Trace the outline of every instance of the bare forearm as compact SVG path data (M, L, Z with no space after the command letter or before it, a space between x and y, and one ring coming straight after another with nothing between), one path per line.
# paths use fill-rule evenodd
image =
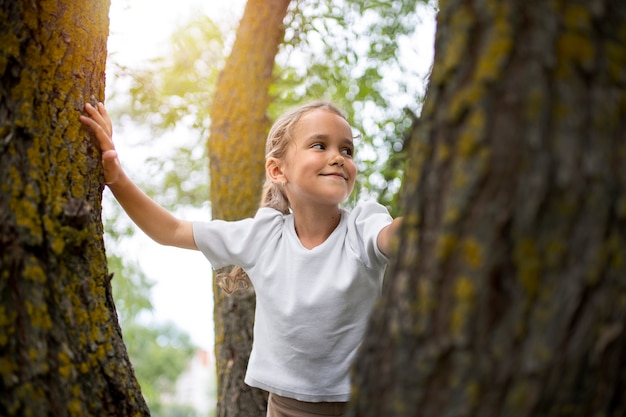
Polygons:
M151 238L161 244L191 249L197 249L193 236L191 223L177 218L155 202L140 189L123 172L115 183L108 185L110 189L119 203L135 224Z
M117 155L112 139L113 129L111 120L103 104L99 102L95 107L86 102L85 107L86 115L80 115L80 121L94 133L99 143L102 154L102 163L105 181L123 208L133 221L149 236L158 243L190 249L197 249L193 235L192 226L190 222L179 220L151 199L130 180L123 170Z

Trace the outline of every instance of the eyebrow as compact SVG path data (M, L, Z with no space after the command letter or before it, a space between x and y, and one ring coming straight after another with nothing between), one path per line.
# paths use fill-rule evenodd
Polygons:
M348 138L344 139L343 138L343 143L349 145L349 146L353 152L355 148L354 141L351 139L346 139Z
M309 137L308 136L307 142L309 142L315 140L329 140L330 136L326 134L314 134ZM352 146L354 146L354 142L352 138L344 138L339 140L342 142L340 143L344 144L348 144Z

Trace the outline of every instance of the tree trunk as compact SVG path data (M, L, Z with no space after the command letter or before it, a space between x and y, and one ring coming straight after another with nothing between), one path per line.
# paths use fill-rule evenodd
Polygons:
M127 416L149 415L124 347L112 298L103 242L100 205L103 186L98 147L77 120L85 101L103 98L109 1L28 1L0 0L0 181L0 405L0 416Z
M234 220L253 216L258 208L264 176L265 138L270 125L266 113L270 101L269 88L271 83L275 56L284 35L283 21L290 0L248 0L231 53L219 77L210 112L211 124L209 147L212 214L214 219ZM243 417L264 415L266 407L266 393L246 386L243 381L251 348L255 305L255 294L251 287L243 288L228 297L216 283L231 280L237 283L238 269L226 268L216 273L218 278L214 287L216 350L218 384L218 417L234 416Z
M405 190L405 219L397 259L389 268L383 300L375 312L355 370L355 397L348 416L626 416L626 118L626 3L622 0L590 1L466 1L440 1L434 68L422 114L412 136Z

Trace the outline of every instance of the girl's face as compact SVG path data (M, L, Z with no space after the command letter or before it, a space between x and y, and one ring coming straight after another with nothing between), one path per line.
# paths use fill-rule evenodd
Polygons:
M326 109L315 109L301 117L293 129L293 140L282 163L282 170L287 184L285 188L293 208L300 204L329 205L337 205L347 198L353 189L357 170L353 158L354 148L351 127L344 118Z

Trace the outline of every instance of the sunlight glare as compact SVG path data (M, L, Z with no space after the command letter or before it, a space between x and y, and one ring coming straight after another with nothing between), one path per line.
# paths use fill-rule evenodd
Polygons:
M111 0L110 15L110 31L108 45L109 53L115 61L123 65L133 65L157 55L159 51L166 43L169 36L177 26L182 25L194 15L204 13L218 23L222 21L229 25L238 22L242 15L246 0L230 0L226 2L219 0Z

